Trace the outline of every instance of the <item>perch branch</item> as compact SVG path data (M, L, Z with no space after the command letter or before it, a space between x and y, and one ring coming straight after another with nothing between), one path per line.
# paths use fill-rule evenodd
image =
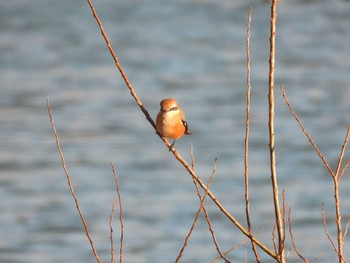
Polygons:
M163 141L169 149L173 154L176 159L181 163L190 174L198 183L204 191L206 191L208 195L213 201L221 211L241 232L253 241L253 242L274 259L278 259L278 256L271 250L267 247L241 225L237 219L231 215L228 211L219 201L211 191L207 188L205 184L196 174L193 170L188 164L176 150L175 148L171 146L167 139L162 137L158 133L158 135ZM87 0L89 4L92 11L94 17L98 24L107 46L110 52L114 59L115 63L127 86L132 96L133 97L148 121L149 121L153 128L155 128L155 124L148 112L143 106L143 105L132 86L122 68L119 62L117 57L114 52L106 34L99 19L91 1L92 0Z

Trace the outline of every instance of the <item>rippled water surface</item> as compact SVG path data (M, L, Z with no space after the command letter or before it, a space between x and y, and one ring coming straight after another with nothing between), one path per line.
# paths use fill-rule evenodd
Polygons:
M115 67L86 1L0 0L0 212L0 261L4 263L45 262L95 262L69 190L47 114L46 99L49 93L54 118L73 183L95 244L104 263L110 261L109 218L113 201L116 196L111 161L116 165L123 201L124 225L124 262L174 262L190 228L199 204L191 178L165 147L136 105ZM216 156L219 162L211 189L232 214L245 226L243 163L245 123L246 60L246 29L249 1L197 1L193 0L167 1L125 1L95 0L94 4L110 40L126 73L148 111L154 118L162 98L175 97L185 110L193 134L176 142L176 149L190 162L190 143L194 147L196 171L203 180L208 181ZM285 1L278 6L276 77L276 85L283 85L291 102L303 123L331 165L335 168L349 122L350 102L350 1L325 1ZM310 260L318 257L318 262L336 262L336 256L323 228L321 209L324 202L329 231L336 242L336 235L332 181L323 164L283 102L280 91L276 89L276 138L277 172L281 191L285 190L286 201L291 208L294 238L301 253ZM268 161L267 99L270 5L264 1L253 1L251 48L252 99L250 137L250 191L252 224L257 237L272 249L271 234L274 222ZM217 254L205 221L201 216L181 262L210 262ZM224 252L246 239L208 199L207 206L219 244ZM349 171L341 180L342 213L344 222L349 218L350 194ZM232 262L255 261L248 243L228 255ZM116 252L119 244L119 225L117 211L114 226ZM350 259L349 235L345 240L344 250L346 259ZM288 262L301 262L292 251ZM274 261L260 251L264 263ZM289 236L286 249L292 249Z

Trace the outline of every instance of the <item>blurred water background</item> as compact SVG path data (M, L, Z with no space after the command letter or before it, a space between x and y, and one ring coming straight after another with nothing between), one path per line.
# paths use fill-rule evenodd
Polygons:
M116 196L111 161L116 165L123 201L125 233L124 262L174 262L188 232L199 204L191 177L167 150L136 105L115 67L86 1L14 0L0 2L0 214L0 262L5 263L28 263L95 262L66 181L47 114L46 99L49 93L52 110L69 170L84 214L103 263L110 260L109 219L112 203ZM245 123L246 62L245 50L248 7L253 4L251 48L252 99L250 145L250 183L252 225L257 237L272 249L271 234L274 222L268 155L267 103L270 5L264 1L195 0L163 1L157 0L141 1L95 0L94 4L106 31L125 71L148 111L154 118L159 108L159 100L174 96L185 110L193 134L178 141L175 148L190 162L190 143L194 147L196 170L203 180L208 181L216 156L218 163L212 190L235 217L245 224L243 163ZM283 84L290 100L305 126L331 165L335 167L349 122L350 102L350 1L330 1L322 0L294 1L282 0L278 8L276 78L276 86ZM336 262L337 258L323 228L321 207L324 202L330 233L335 241L336 235L332 180L323 164L283 102L280 91L276 88L276 135L277 169L280 191L285 190L286 200L292 211L294 237L301 254L310 259L318 258L317 262ZM205 221L201 216L181 262L210 262L217 254ZM219 243L224 251L240 243L245 238L208 199L207 205ZM350 175L347 171L341 182L342 213L344 222L350 217ZM228 255L232 262L255 261L249 244L247 244ZM115 217L114 233L117 247L119 238L118 212ZM344 245L345 258L350 259L349 234ZM302 262L291 251L288 262ZM263 262L274 261L260 252ZM288 237L287 250L292 248Z

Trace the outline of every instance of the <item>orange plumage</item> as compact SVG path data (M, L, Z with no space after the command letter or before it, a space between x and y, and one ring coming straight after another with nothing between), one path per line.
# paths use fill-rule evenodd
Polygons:
M179 106L175 100L171 98L160 101L160 110L157 116L156 121L156 131L163 137L174 139L174 142L185 134L192 134L188 130L188 126L185 119L185 115L183 111Z

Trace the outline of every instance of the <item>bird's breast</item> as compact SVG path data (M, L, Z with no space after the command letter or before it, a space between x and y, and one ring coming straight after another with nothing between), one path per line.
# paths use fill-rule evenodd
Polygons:
M181 116L173 115L169 115L168 113L160 112L159 113L156 120L156 131L163 137L171 138L173 139L177 139L184 135L186 129L180 117Z

